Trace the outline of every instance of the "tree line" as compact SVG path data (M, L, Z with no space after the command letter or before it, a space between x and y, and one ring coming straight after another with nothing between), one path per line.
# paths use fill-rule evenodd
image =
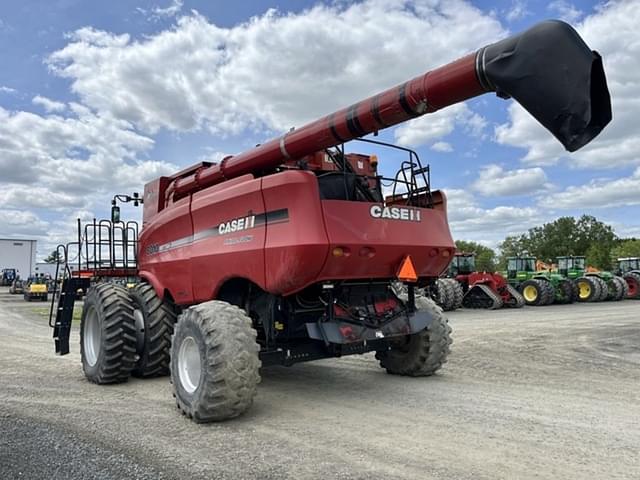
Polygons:
M640 257L640 239L632 238L619 238L614 232L612 227L589 215L584 215L579 218L571 217L561 217L554 221L530 229L524 234L506 237L499 245L499 252L476 242L464 241L456 241L456 246L459 251L476 252L476 268L480 271L492 271L506 269L507 257L525 255L532 256L546 263L554 263L557 256L585 256L588 265L602 270L615 270L617 257Z

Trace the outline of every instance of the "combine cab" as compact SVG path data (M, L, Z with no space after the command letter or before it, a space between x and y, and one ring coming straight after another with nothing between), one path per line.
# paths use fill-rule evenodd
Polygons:
M628 288L627 299L640 299L640 257L631 257L629 258L619 258L616 274L623 277L627 284Z
M582 302L619 301L627 297L629 289L625 279L610 272L594 270L585 267L585 256L565 256L557 258L558 272L560 275L573 281L577 288L578 292L577 301Z
M507 271L503 273L508 280L509 284L516 288L522 295L526 304L530 306L543 306L555 303L560 304L573 303L577 296L577 290L573 282L556 273L536 269L540 263L533 257L508 257L507 262Z
M434 375L448 359L451 330L441 308L428 298L416 296L416 289L431 286L448 265L456 249L448 227L445 194L431 188L430 171L411 150L361 138L373 133L488 92L517 100L571 152L580 148L596 137L611 119L610 100L600 56L591 50L567 23L548 21L326 116L216 164L202 162L169 176L155 179L144 187L143 224L138 238L120 221L117 200L141 203L139 196L114 197L111 222L95 222L77 238L79 273L66 272L58 305L52 318L57 353L68 353L73 305L79 288L86 292L80 329L81 359L86 378L98 384L123 382L132 374L144 377L170 373L178 409L197 422L218 421L238 416L250 407L258 389L261 367L372 352L388 374L416 377ZM475 280L470 290L485 292L491 305L522 302L494 275L491 280ZM377 172L378 152L384 147L399 148L407 158L389 179ZM346 153L344 143L358 139L372 152ZM139 283L129 290L112 279L136 276ZM397 295L392 284L403 281L407 295ZM136 255L116 257L114 251L133 249Z
M461 285L464 293L463 306L467 308L496 309L504 307L521 308L525 303L522 295L509 285L503 276L499 273L477 272L475 266L475 255L471 253L456 253L450 266L449 275Z

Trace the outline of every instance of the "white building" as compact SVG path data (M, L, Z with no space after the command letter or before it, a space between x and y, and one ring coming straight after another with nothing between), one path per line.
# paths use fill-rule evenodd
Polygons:
M19 277L26 278L35 272L36 260L36 240L18 239L0 239L0 270L8 268L13 268L17 270Z

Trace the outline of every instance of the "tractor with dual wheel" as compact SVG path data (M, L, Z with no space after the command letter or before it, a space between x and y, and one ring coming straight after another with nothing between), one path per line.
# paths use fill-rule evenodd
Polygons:
M475 254L471 253L457 252L449 268L449 277L453 279L460 284L464 295L462 305L467 308L498 309L503 307L520 308L524 306L524 299L520 293L506 281L500 273L480 272L476 270L475 261Z
M629 257L627 258L618 258L617 263L616 275L621 276L627 284L628 290L626 298L631 299L640 299L640 257Z
M14 281L17 277L17 270L13 268L7 268L2 270L0 278L0 286L11 286Z
M586 260L584 256L563 256L556 259L557 267L557 272L565 278L570 279L577 286L578 294L577 301L582 302L619 301L627 297L629 288L624 278L607 271L600 271L586 267Z
M256 395L262 367L373 352L381 367L389 374L417 377L432 376L447 360L451 343L451 330L441 308L428 298L416 296L416 289L431 285L447 267L456 249L447 222L445 193L431 189L429 167L422 166L415 151L400 149L409 157L391 179L378 173L377 151L388 144L361 137L488 92L518 101L571 152L592 141L611 120L610 100L600 56L589 48L568 24L549 20L432 71L215 164L203 162L146 184L143 196L115 196L115 201L144 202L142 227L138 236L134 225L120 221L118 205L113 204L111 220L78 227L77 256L61 251L61 258L79 258L75 273L66 266L57 308L52 304L51 319L58 354L68 354L73 307L78 289L87 291L80 328L81 357L86 377L97 384L123 382L131 375L150 376L170 373L178 409L198 423L234 418L249 409ZM366 154L346 153L343 144L356 138L375 151ZM140 283L130 290L108 279L135 275ZM406 284L407 296L395 294L392 283L398 280ZM110 259L99 258L103 251L110 251Z
M552 271L538 270L536 257L526 256L519 257L508 257L507 262L507 271L503 273L509 283L521 293L526 304L530 306L543 306L553 304L566 304L573 303L577 296L577 290L573 282Z

